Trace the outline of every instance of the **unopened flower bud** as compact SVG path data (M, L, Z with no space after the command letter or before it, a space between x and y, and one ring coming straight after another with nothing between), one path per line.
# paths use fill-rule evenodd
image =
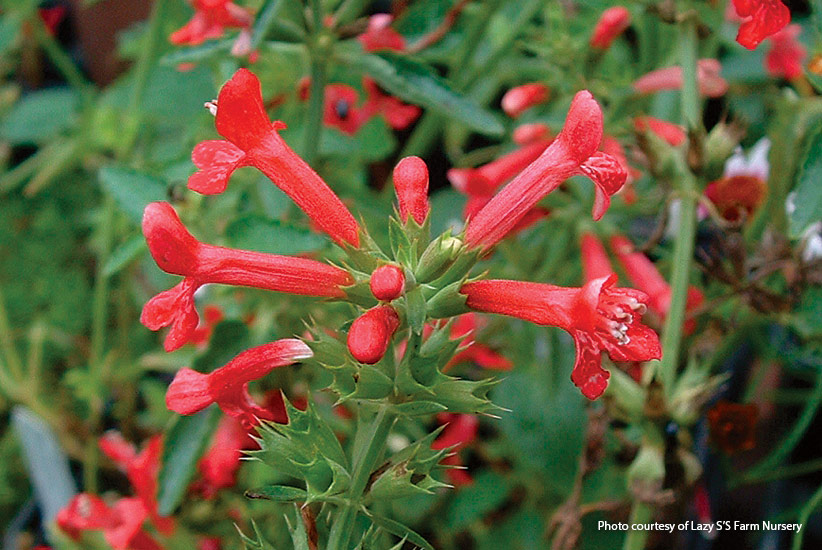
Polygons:
M408 220L409 215L421 226L424 222L429 212L428 194L429 176L427 167L424 161L418 157L412 156L403 159L394 167L393 178L399 205L400 217L404 223Z
M391 301L401 296L404 290L405 282L405 277L402 269L398 266L389 264L378 267L372 274L369 283L371 291L375 298L382 301Z
M425 282L433 280L443 274L452 264L457 257L463 245L462 241L455 237L450 236L446 237L441 237L435 240L426 248L421 257L415 273L415 277L418 281Z
M399 316L391 306L385 305L373 308L362 315L353 322L348 332L347 343L348 348L354 358L361 363L368 364L374 364L381 360L387 350L390 340L400 323Z
M735 150L739 144L742 134L741 129L736 125L719 122L711 131L708 135L705 144L706 163L704 168L706 179L711 180L716 179L722 176L725 163Z

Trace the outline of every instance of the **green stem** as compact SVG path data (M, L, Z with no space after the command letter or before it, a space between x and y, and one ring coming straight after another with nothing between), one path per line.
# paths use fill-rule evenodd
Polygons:
M24 374L22 360L15 346L5 304L5 299L0 288L0 347L2 350L8 370L8 374L12 383L21 383Z
M813 511L822 504L822 486L820 486L807 503L801 510L799 514L798 521L801 526L805 527ZM792 546L792 550L801 550L803 539L806 529L802 528L794 537Z
M311 86L303 138L301 157L312 167L316 159L321 137L325 87L327 78L326 55L313 49L311 50L310 57Z
M85 77L70 57L60 46L54 37L49 31L40 17L36 16L31 19L38 41L45 51L48 57L70 86L85 95L91 89L90 83Z
M348 503L334 521L332 525L326 550L347 550L354 530L357 510L371 475L382 452L394 421L394 416L388 413L387 407L381 407L371 423L359 428L355 440L355 453L353 457L353 474L350 488L346 495Z
M630 525L641 523L648 523L652 519L653 511L647 503L635 500L633 504L629 521L629 530L624 541L623 550L641 550L645 548L649 532L646 530L630 530Z
M658 366L657 375L666 393L670 397L679 360L689 276L695 243L696 225L697 180L681 156L677 161L678 181L680 196L680 216L672 259L671 302L663 332L662 343L663 356ZM698 40L695 20L689 18L682 22L680 29L680 44L681 64L683 69L682 112L689 129L693 131L699 128L701 118L696 69Z

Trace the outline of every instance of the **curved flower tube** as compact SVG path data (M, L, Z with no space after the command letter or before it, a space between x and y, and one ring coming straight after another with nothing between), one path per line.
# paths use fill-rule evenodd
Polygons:
M509 116L513 118L517 118L526 110L547 100L551 90L545 85L541 83L528 83L509 89L501 100L501 105L504 112Z
M677 66L654 70L636 80L633 85L634 89L642 95L665 90L677 90L682 88L683 84L682 67ZM697 80L700 94L707 97L721 97L728 91L728 82L720 76L721 64L715 59L700 59L697 63Z
M185 277L178 285L152 298L143 308L141 322L151 330L172 326L165 342L166 351L171 351L182 346L195 334L199 321L194 302L194 292L202 285L212 283L245 286L303 295L336 298L344 296L341 287L352 284L352 277L343 270L314 260L232 249L201 243L188 232L169 203L149 203L144 212L143 231L152 256L163 271Z
M285 411L273 411L258 405L253 401L248 391L248 383L263 377L275 368L290 365L313 356L311 349L299 339L283 339L250 349L241 353L224 366L206 374L200 373L186 367L178 371L166 394L166 404L169 409L183 415L195 414L215 402L228 415L234 417L242 423L244 428L249 429L258 423L258 418L276 422L286 422Z
M203 194L215 194L223 192L233 171L241 166L254 166L268 177L304 211L314 223L339 244L359 245L359 227L352 215L339 198L310 166L289 147L277 132L286 126L280 121L270 122L263 105L260 83L256 75L245 69L239 69L221 89L218 97L215 123L217 132L228 141L215 140L205 141L196 145L191 158L199 170L190 176L187 184L190 189Z
M609 277L614 274L607 252L601 242L592 233L584 233L581 237L580 244L583 270L585 281L590 281L604 277Z
M687 137L686 131L682 126L660 119L648 116L639 116L634 119L634 126L637 131L641 132L650 131L673 147L677 147L686 141Z
M617 192L625 182L627 174L618 161L609 155L597 151L602 139L602 113L599 106L588 91L580 91L573 99L563 130L541 155L495 195L476 215L469 220L466 232L466 242L469 246L489 248L507 235L528 212L545 196L573 175L584 174L593 180L596 185L596 192L593 213L594 219L600 219L610 205L610 196Z
M639 322L646 309L647 295L637 290L615 287L616 275L591 280L581 288L566 288L547 284L505 280L483 280L463 285L460 291L467 298L466 305L473 310L512 316L541 325L556 326L569 332L575 341L577 355L571 379L588 399L596 399L605 391L610 375L601 365L600 352L606 351L614 361L644 361L661 358L661 350L657 333Z

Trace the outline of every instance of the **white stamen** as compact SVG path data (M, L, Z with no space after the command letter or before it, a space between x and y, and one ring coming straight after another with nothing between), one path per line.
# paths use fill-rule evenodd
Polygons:
M216 116L217 112L218 105L217 100L213 100L204 103L204 107L214 116Z

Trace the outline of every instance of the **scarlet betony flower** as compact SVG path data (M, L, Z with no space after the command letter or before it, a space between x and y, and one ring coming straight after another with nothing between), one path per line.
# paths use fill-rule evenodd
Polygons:
M173 533L175 526L173 518L160 516L158 512L157 494L158 486L158 479L162 449L162 437L158 435L151 438L142 451L138 453L134 445L125 440L119 432L109 431L99 440L99 445L104 454L111 458L126 475L152 522L160 532L166 535Z
M382 50L389 50L404 51L406 47L405 38L390 26L393 21L393 17L389 14L374 14L369 18L367 30L357 38L365 51L370 52Z
M342 84L330 84L325 87L324 108L323 122L327 125L336 128L347 135L354 135L368 119L367 114L357 106L359 99L359 94L353 87Z
M212 498L219 490L234 486L241 461L243 449L253 445L253 441L240 421L229 416L224 416L220 421L215 432L211 444L204 454L198 465L200 476L196 483L197 489L207 498Z
M347 345L350 352L355 359L361 363L372 364L379 362L387 351L391 338L401 323L395 310L389 305L381 305L368 310L355 320L349 329L347 337Z
M501 100L501 105L505 113L512 118L517 118L525 111L534 106L547 101L551 90L545 85L541 83L528 83L509 89Z
M754 49L766 38L780 31L790 22L791 16L787 7L779 0L733 0L733 4L737 14L741 17L746 19L740 27L736 39L739 44L749 49Z
M627 174L618 161L609 155L597 151L602 140L602 113L599 106L587 90L575 94L562 131L540 156L504 187L473 217L469 220L466 231L466 242L469 246L489 248L505 237L530 210L545 196L573 175L584 174L594 181L596 190L593 211L593 219L600 219L610 205L610 196L617 192L625 182Z
M635 251L632 243L624 236L616 235L611 237L610 244L630 281L638 288L648 295L648 307L664 320L667 316L670 309L671 297L671 290L670 286L653 263L641 252ZM704 295L697 287L690 286L687 292L686 311L692 311L704 302ZM692 333L696 326L696 320L690 319L683 324L683 329L686 334Z
M195 414L215 402L228 415L238 419L247 430L258 423L258 419L283 423L287 421L284 408L280 411L274 411L257 405L249 395L248 383L263 377L275 368L286 366L313 356L311 349L299 339L283 339L243 351L227 364L207 374L200 373L188 368L179 369L166 394L166 404L169 409L183 415Z
M648 116L639 116L634 119L634 125L637 131L641 132L650 131L672 146L676 147L684 143L687 138L687 134L682 126L656 118Z
M665 90L677 90L682 88L683 83L682 68L677 66L659 69L649 72L635 81L633 87L639 94L647 94ZM728 91L728 83L720 74L722 65L715 59L700 59L697 64L697 80L700 94L709 97L721 97Z
M605 135L602 140L601 151L606 154L614 158L626 173L626 178L625 183L620 191L622 198L626 204L633 204L636 200L636 193L633 187L632 183L641 176L641 172L630 165L625 154L625 150L620 141L611 136Z
M603 245L600 240L590 233L586 232L581 237L580 244L583 272L585 281L591 281L605 277L609 277L614 274L608 255Z
M368 77L364 77L362 83L367 95L366 101L362 108L362 112L366 118L377 115L382 115L391 128L397 130L404 130L418 118L422 111L418 106L405 103L390 94L384 93L377 83Z
M724 452L730 454L753 449L756 443L755 432L758 416L758 410L756 404L739 404L727 401L721 400L706 413L709 424L710 437L713 444Z
M429 175L427 167L424 161L418 157L413 156L402 159L395 167L393 173L393 179L399 207L400 219L405 223L410 215L421 226L424 222L430 209L428 198Z
M249 29L253 21L251 12L235 4L229 0L193 0L192 5L195 11L190 21L184 26L171 35L170 40L173 44L182 45L198 45L208 40L222 37L226 28L232 28Z
M59 511L56 520L58 528L77 542L81 539L83 531L102 531L106 542L115 550L162 550L161 545L143 530L142 526L147 516L147 511L139 498L121 498L111 507L99 497L91 494L81 493L73 497L66 506Z
M218 306L208 305L203 310L203 319L192 333L190 340L192 343L201 348L207 346L214 329L225 317L223 312Z
M359 226L343 203L313 169L292 150L277 133L286 126L280 121L271 122L264 108L259 79L247 69L239 69L221 89L217 101L215 124L217 132L228 140L215 140L204 141L196 146L192 154L192 161L200 169L189 178L188 188L203 194L214 194L223 192L233 171L242 166L254 166L266 175L302 209L316 225L324 231L338 244L359 245Z
M601 365L600 352L606 351L614 361L645 361L661 358L659 339L655 332L640 323L641 316L646 310L647 295L637 290L615 287L616 275L588 281L582 288L568 288L539 283L504 280L481 280L463 285L460 291L467 299L466 306L477 311L510 315L536 324L560 327L570 333L575 342L577 355L571 379L588 399L595 399L601 395L607 386L610 375Z
M623 6L614 6L604 11L597 22L589 43L592 48L603 50L607 50L615 39L627 29L631 21L631 16L629 11Z
M769 38L770 47L765 57L765 67L772 76L792 80L800 77L803 73L803 66L806 55L806 48L797 39L803 28L796 24L791 24Z
M164 271L184 277L183 281L171 289L157 295L144 306L140 321L152 331L171 325L171 329L165 340L166 351L173 351L190 340L199 323L194 301L194 292L203 284L212 283L245 286L311 296L338 298L344 295L340 287L352 284L353 280L346 271L314 260L232 249L205 244L196 240L185 228L171 205L159 202L146 206L143 221L143 232L153 258Z
M443 431L432 443L431 448L435 450L450 449L452 453L442 459L439 463L453 467L446 470L446 475L451 483L456 487L472 485L473 479L464 468L458 453L476 439L478 433L479 421L474 415L453 413L439 413L437 417L438 422L445 425Z
M405 277L402 268L389 264L383 265L374 270L369 280L369 286L371 291L375 298L382 301L391 301L401 296L404 290L405 282Z

